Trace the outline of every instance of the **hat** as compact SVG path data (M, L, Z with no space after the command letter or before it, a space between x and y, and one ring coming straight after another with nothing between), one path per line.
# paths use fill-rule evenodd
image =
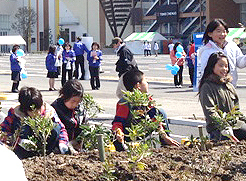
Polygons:
M114 37L116 38L112 39L112 44L117 44L118 42L122 42L122 39L118 37Z

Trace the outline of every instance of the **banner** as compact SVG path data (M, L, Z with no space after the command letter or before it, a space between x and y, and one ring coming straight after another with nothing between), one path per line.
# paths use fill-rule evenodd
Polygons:
M160 25L162 23L166 23L177 22L178 20L178 5L176 4L171 4L169 5L162 5L158 7L156 13L157 17L157 21Z
M194 76L193 83L193 91L196 92L198 91L199 82L201 78L201 62L198 61L197 57L196 55L195 62ZM195 33L193 34L193 38L195 45L195 52L197 53L198 48L202 46L203 45L202 41L204 32L203 34L203 32L198 32L200 33Z

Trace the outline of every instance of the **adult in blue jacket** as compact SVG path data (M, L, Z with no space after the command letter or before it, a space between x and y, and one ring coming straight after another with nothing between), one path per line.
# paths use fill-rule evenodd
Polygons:
M84 52L87 52L88 54L89 51L86 46L86 45L81 42L81 38L79 37L77 37L77 41L74 45L73 50L75 51L76 59L75 64L75 68L74 75L77 80L79 76L79 74L78 69L79 71L79 65L80 65L82 76L81 74L80 80L84 80L85 78L84 60Z
M11 92L15 93L19 93L18 92L19 81L21 81L21 79L20 75L21 69L20 63L17 56L17 50L19 49L19 45L14 45L12 49L12 53L10 57L11 69L12 72L11 77L12 82L13 80L12 88Z

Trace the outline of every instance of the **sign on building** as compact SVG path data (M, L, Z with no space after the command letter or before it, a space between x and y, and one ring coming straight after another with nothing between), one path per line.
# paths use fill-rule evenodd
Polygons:
M157 8L157 14L156 12L157 18L157 20L159 24L163 23L167 23L176 22L178 21L178 5L176 4L172 4L168 5L162 5Z

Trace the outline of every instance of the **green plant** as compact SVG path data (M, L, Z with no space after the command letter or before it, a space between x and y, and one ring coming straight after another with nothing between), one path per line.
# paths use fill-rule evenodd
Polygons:
M242 120L245 121L245 117L243 115L239 110L239 106L234 106L231 111L227 113L220 110L216 104L215 109L218 114L217 115L212 117L215 123L217 123L218 127L219 130L221 131L225 129L225 128L229 126L233 128L234 128L237 123L238 120Z
M80 104L79 109L77 113L78 116L81 117L82 117L82 123L85 124L87 119L95 117L98 113L100 113L104 111L102 107L97 103L95 101L91 95L89 94L84 94L83 98Z
M82 124L84 125L80 125L81 130L82 129L81 133L76 139L77 141L81 141L83 146L84 146L84 149L89 150L96 149L97 147L97 134L103 134L105 144L106 143L107 143L111 140L112 136L112 134L110 130L102 126L102 124L100 125L88 125Z

